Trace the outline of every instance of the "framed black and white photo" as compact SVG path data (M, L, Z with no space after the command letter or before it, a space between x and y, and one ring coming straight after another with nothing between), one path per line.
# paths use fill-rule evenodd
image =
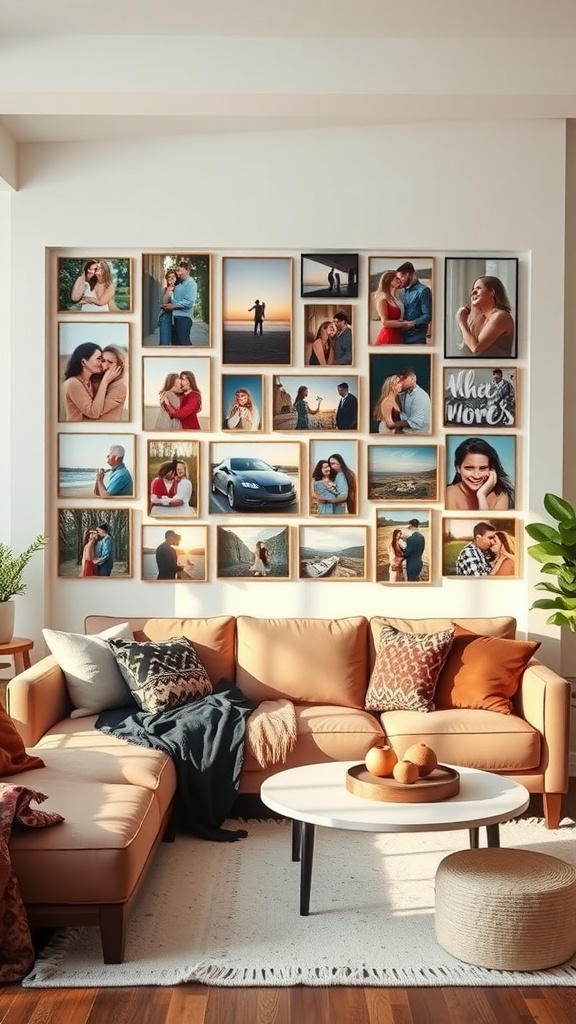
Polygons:
M444 392L444 426L464 429L505 428L518 426L518 368L504 364L498 367L481 365L469 366L449 366L443 368Z

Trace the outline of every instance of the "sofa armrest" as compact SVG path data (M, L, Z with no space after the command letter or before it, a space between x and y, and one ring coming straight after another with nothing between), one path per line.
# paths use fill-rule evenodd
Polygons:
M550 793L565 793L568 787L570 714L570 686L568 681L536 659L532 659L523 674L518 692L514 701L516 711L531 725L540 732L543 738L542 764L544 771L544 791Z
M26 747L33 747L51 727L69 715L70 703L64 675L55 658L50 655L36 663L30 668L12 678L7 686L7 709Z

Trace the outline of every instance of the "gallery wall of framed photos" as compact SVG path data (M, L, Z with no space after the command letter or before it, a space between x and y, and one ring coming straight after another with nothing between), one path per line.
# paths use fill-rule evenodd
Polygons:
M241 255L223 252L133 252L104 256L85 250L52 250L49 261L51 305L47 332L53 385L48 389L52 452L55 460L52 533L58 537L57 574L62 580L129 579L144 583L271 582L370 582L390 586L441 586L446 578L517 579L521 576L520 545L522 482L520 468L522 362L527 340L519 316L519 255L399 252L270 252Z

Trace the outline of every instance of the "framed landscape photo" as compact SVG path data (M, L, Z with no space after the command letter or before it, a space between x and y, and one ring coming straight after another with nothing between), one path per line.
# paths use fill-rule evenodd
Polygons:
M268 365L290 365L292 357L292 273L293 261L291 257L223 257L222 269L223 364Z
M131 270L131 262L129 258L85 256L83 257L59 257L57 263L57 286L58 312L77 313L84 315L131 312L133 308Z
M60 433L57 438L58 450L58 497L70 499L102 498L111 499L135 497L135 438L133 434L92 434Z
M180 252L146 254L142 255L142 343L145 347L162 346L182 346L205 347L211 345L211 258L209 254ZM163 305L171 306L176 303L176 309L164 309Z
M200 504L200 468L199 441L185 441L175 437L167 440L148 440L147 445L147 510L150 517L165 519L186 519L199 517Z
M461 578L471 577L488 579L507 578L517 578L519 574L519 523L517 519L491 516L487 517L470 518L456 517L442 519L442 576Z
M463 367L444 367L444 426L451 427L473 429L518 427L518 368L505 365L501 367L483 366Z
M432 535L431 531L432 509L419 510L392 509L376 509L376 564L375 573L377 582L389 584L430 584L432 580Z
M131 509L108 508L58 508L58 576L65 578L97 579L102 578L111 579L128 578L132 576L132 560Z
M326 374L320 378L300 373L275 375L272 380L272 399L273 431L357 431L359 420L359 377L353 374Z
M438 477L438 445L389 444L383 445L370 444L367 449L368 479L367 496L369 500L422 502L437 501L439 492Z
M142 580L158 582L196 583L207 582L208 546L208 528L204 525L180 525L172 527L165 524L161 526L142 526Z
M238 373L234 374L221 374L221 429L226 431L243 432L259 432L263 431L264 415L264 403L263 378L261 374Z
M354 364L354 346L353 342L354 320L354 306L349 303L330 303L304 304L304 348L303 361L306 366L345 366Z
M267 526L254 524L249 526L217 526L217 575L219 579L290 579L290 526Z
M245 513L300 514L300 444L296 442L229 441L212 443L210 447L210 492L209 512L215 514L238 512Z
M168 356L143 357L142 387L143 401L143 431L166 431L178 433L185 431L209 431L211 427L211 361L209 357L183 355L176 349Z
M395 256L369 256L369 345L393 345L397 346L432 345L434 340L434 261L432 256L414 256L399 255Z
M324 525L320 526L299 526L299 549L298 553L299 579L303 581L319 580L344 581L352 581L367 580L367 527L358 525Z
M517 488L516 469L517 460L516 435L509 434L503 435L492 434L480 435L446 434L445 441L446 471L445 476L446 483L444 503L446 510L474 512L481 517L489 516L494 512L501 512L517 507L516 492Z
M354 440L344 440L340 438L328 440L314 440L310 442L309 462L310 472L310 515L316 515L328 518L345 515L357 515L359 502L358 477L358 443Z
M433 414L431 397L433 393L432 380L432 355L410 351L370 354L369 361L370 423L370 432L396 438L408 438L413 435L432 434Z
M340 296L354 298L358 297L358 285L359 255L355 253L310 253L301 255L301 297L306 298L325 298L332 301L338 301Z
M478 255L473 257L446 257L445 262L445 295L444 356L450 359L474 358L491 359L496 366L501 360L518 358L518 333L517 324L518 302L518 258Z
M60 322L58 326L58 422L124 422L129 420L129 324L121 322L85 321L81 322Z

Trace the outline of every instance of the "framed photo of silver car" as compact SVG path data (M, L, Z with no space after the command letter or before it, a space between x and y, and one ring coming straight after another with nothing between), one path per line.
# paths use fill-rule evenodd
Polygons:
M206 525L164 525L142 526L142 580L148 582L202 583L207 581L208 549L208 529Z
M168 431L176 434L188 431L209 431L211 427L211 361L209 357L183 355L175 350L168 356L143 357L143 431Z
M205 347L211 345L211 259L208 253L164 253L142 254L142 344L146 347L184 346Z
M490 515L490 516L442 518L442 576L458 578L495 579L515 578L519 577L519 523L517 519Z
M84 317L95 315L131 312L133 307L131 269L132 261L128 258L89 256L81 257L58 257L57 290L58 312L77 313Z
M378 583L423 585L432 583L432 533L431 529L432 509L376 509L376 531L375 578Z
M104 433L97 434L59 433L57 440L58 478L58 497L69 499L90 499L95 498L115 499L135 497L135 438L134 434Z
M488 428L499 429L517 427L519 423L518 402L519 370L504 363L502 366L448 366L443 368L444 393L444 426L471 430Z
M223 364L272 365L290 365L292 358L292 279L293 261L291 257L224 257L222 267L222 308Z
M354 440L344 440L340 438L327 439L310 441L309 461L310 475L309 491L310 497L310 514L331 518L335 516L358 514L359 493L358 488L358 442Z
M298 578L303 581L322 580L341 581L359 581L367 579L367 541L368 527L359 525L324 525L320 526L299 526Z
M269 526L253 524L249 526L239 526L233 525L217 526L217 577L221 579L253 579L257 580L274 579L290 579L290 527L279 525Z
M367 446L367 475L368 483L367 496L369 500L382 501L406 501L410 502L437 501L439 492L438 477L438 445L388 444L372 444Z
M446 359L478 358L492 360L495 366L502 360L516 358L518 354L518 258L479 254L472 257L446 257L445 262L445 297L444 354Z
M150 440L147 443L147 507L149 516L156 519L187 519L199 517L200 504L200 445L197 440L187 441L175 438Z
M215 514L237 512L246 513L299 514L301 502L300 463L300 444L296 442L225 441L212 443L210 447L210 492L209 512Z
M325 374L320 378L301 373L297 374L277 374L272 379L273 431L357 431L359 422L359 377L353 374Z
M100 579L124 579L132 576L132 542L131 509L107 508L58 508L58 576L65 578Z
M413 345L432 345L434 341L434 259L430 256L385 255L369 257L369 345L409 347Z
M264 417L264 393L263 378L262 374L243 373L221 374L221 429L226 431L255 433L263 431Z

